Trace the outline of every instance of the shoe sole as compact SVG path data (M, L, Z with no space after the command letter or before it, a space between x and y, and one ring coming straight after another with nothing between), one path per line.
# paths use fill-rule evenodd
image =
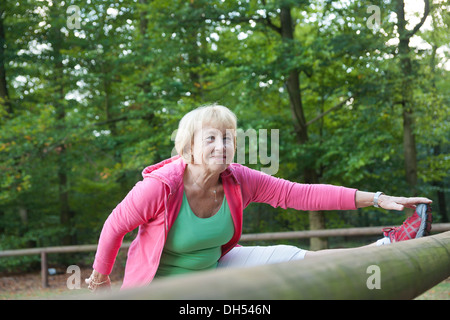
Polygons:
M416 239L425 236L427 236L429 232L427 229L428 218L431 218L431 211L430 207L426 204L418 204L416 208L416 212L421 219L421 223L418 231L416 234ZM430 229L431 231L431 227L430 225Z

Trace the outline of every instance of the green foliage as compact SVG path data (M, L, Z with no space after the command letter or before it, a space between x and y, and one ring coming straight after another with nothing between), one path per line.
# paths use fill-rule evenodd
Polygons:
M0 97L0 249L59 245L64 235L70 235L73 243L96 243L105 218L139 179L143 167L169 157L173 149L173 133L180 118L188 111L202 104L216 102L226 105L238 115L238 126L243 129L280 129L278 176L302 183L304 170L316 170L320 182L408 196L403 162L401 92L401 74L395 41L396 27L390 16L394 6L378 0L370 3L380 6L382 30L374 31L367 27L367 3L361 2L251 0L247 1L162 0L144 1L67 1L63 2L6 0L2 3L1 22L4 28L3 53L0 57L9 94ZM448 20L443 5L434 5L430 14L433 18L433 28L417 33L428 43L428 47L412 50L415 126L421 194L436 200L438 191L448 196L449 168L449 75L443 50L448 44ZM274 209L266 205L252 204L246 211L244 232L308 229L308 216L289 210ZM327 217L327 227L360 226L401 222L403 215L373 209L356 213L330 213ZM299 144L294 129L286 83L288 72L293 69L299 70L303 108L308 126L308 143ZM294 40L284 42L279 34L281 5L290 5L294 25ZM80 8L80 30L67 27L67 7L74 4ZM62 223L63 208L69 208L70 223ZM324 112L345 101L341 106L323 116ZM436 220L445 218L444 213L436 212ZM260 169L263 165L259 162L248 166ZM67 199L60 198L67 190Z

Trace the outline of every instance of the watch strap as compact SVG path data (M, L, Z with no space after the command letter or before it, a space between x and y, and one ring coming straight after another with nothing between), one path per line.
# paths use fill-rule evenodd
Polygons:
M383 192L380 191L376 192L376 193L373 200L373 206L377 208L379 208L378 201L379 197L384 194Z

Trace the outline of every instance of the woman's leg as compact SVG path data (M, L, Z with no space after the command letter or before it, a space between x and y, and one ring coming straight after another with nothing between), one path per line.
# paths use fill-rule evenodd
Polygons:
M317 251L308 251L292 246L280 245L275 246L261 247L235 247L219 260L218 267L243 267L260 265L297 260L341 252L355 249L356 248L338 249L328 249ZM394 242L402 241L417 238L428 235L430 231L432 219L431 210L429 206L422 204L417 206L416 210L412 216L407 219L401 226L393 228L388 228L383 230L384 237L376 242L362 247L367 247L385 245Z
M328 249L317 251L307 251L294 246L286 245L275 245L273 246L249 246L235 247L219 260L218 268L243 267L249 267L268 264L284 262L319 256L351 250L356 248L336 249ZM362 247L367 247L386 244L390 243L389 238L385 238L381 239L376 242Z
M303 259L305 257L306 251L296 247L287 245L276 245L272 246L250 246L236 247L231 250L219 260L218 268L243 267L248 267L269 264Z

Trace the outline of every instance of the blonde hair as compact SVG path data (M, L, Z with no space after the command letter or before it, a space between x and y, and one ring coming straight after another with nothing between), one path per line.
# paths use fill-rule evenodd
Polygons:
M194 133L199 129L201 129L204 124L208 124L214 127L225 126L225 128L233 130L234 140L234 145L236 150L236 140L237 118L235 114L225 106L214 104L199 107L189 112L180 120L175 140L175 148L178 154L185 159L188 164L193 162L192 158L191 147L193 146L194 138Z

